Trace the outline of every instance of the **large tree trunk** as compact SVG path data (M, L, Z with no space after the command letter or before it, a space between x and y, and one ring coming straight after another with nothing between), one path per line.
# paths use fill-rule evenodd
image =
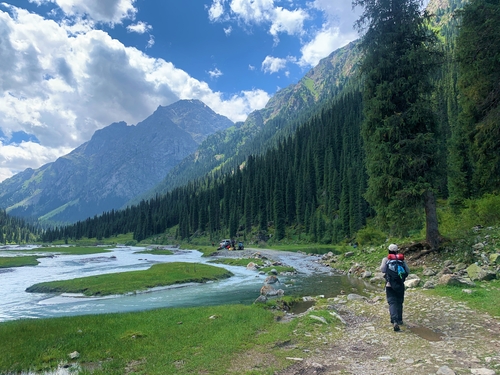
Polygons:
M438 224L436 204L436 200L434 195L432 191L427 191L424 197L425 203L426 225L426 241L430 246L432 250L436 250L439 246L441 238L438 228Z

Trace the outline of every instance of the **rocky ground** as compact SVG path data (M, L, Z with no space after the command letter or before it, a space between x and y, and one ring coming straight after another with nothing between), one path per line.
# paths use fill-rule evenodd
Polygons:
M416 375L439 374L444 375L474 374L487 375L500 373L500 317L494 317L472 310L462 303L446 298L433 296L422 289L409 289L406 293L404 317L405 322L400 332L394 332L390 323L385 294L382 288L368 297L346 295L324 301L332 311L336 311L343 321L340 325L342 329L335 329L335 334L318 337L314 342L321 342L321 345L305 350L303 358L290 358L291 366L276 375L351 374L363 375L378 374L409 374ZM278 253L272 251L251 249L244 252L229 252L219 255L241 257L250 256L257 251L270 258L286 263L290 254ZM312 258L294 254L294 263L301 265L305 270L327 271Z

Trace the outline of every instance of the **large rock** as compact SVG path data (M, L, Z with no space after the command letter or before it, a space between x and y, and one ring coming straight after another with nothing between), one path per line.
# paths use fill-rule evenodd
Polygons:
M476 285L472 282L458 276L450 274L445 274L440 277L437 284L444 285L456 286L460 286L467 285L472 286Z
M417 277L418 278L414 278L405 280L404 284L406 288L414 288L418 286L420 284L421 280L421 279Z
M279 279L274 275L272 275L268 276L265 280L265 284L271 284L280 283Z
M467 269L467 273L469 277L472 281L478 281L491 280L496 278L496 273L491 271L486 270L482 268L475 264L471 264Z
M500 254L496 253L490 255L489 260L492 266L493 265L500 265Z

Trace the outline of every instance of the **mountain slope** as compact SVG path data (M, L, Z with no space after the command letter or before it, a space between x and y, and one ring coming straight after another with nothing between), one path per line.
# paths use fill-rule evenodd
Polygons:
M70 153L36 170L28 169L16 175L0 184L0 206L5 207L10 214L20 216L33 216L54 222L73 222L120 207L129 200L156 185L169 170L194 151L209 134L229 127L234 124L225 117L218 115L200 101L191 100L178 102L166 107L160 106L151 116L135 126L128 126L123 122L112 124L96 132L91 139Z
M318 65L309 71L297 84L291 85L277 92L269 101L263 109L251 113L243 124L238 124L224 131L211 135L203 142L195 153L189 156L178 165L154 188L129 202L129 204L136 204L142 199L148 199L168 191L207 174L232 169L239 165L251 154L259 154L277 144L278 140L294 132L297 126L314 113L320 110L323 105L343 91L349 84L351 78L355 73L356 64L359 59L357 41L335 51L327 57L321 60Z

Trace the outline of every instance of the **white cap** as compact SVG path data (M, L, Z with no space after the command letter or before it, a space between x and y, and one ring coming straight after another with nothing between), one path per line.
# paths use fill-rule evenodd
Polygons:
M388 248L389 250L389 251L393 252L397 252L398 250L398 246L395 244L390 244Z

